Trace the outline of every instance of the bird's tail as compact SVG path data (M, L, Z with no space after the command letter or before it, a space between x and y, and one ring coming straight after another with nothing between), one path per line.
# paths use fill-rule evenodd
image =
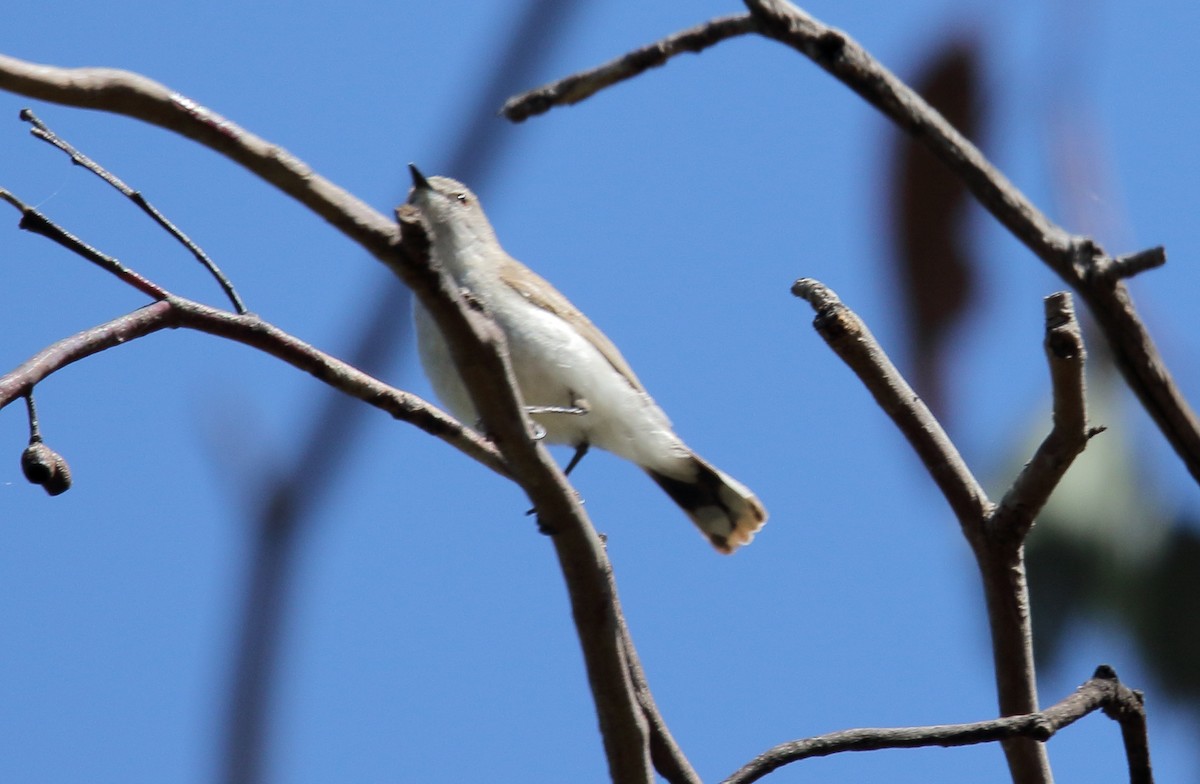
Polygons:
M754 535L767 521L766 511L755 495L741 483L717 469L693 453L689 457L687 466L679 473L683 476L668 475L649 468L645 469L651 477L685 512L718 551L728 554L752 540Z

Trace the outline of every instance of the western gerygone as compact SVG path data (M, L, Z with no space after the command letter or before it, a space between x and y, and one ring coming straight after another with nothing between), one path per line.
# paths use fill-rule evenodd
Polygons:
M593 445L630 460L645 470L694 522L720 552L728 553L749 542L766 521L766 511L751 491L692 452L673 431L670 421L654 402L612 342L554 287L503 251L477 198L463 184L445 177L424 177L415 166L410 166L414 186L408 201L420 211L431 233L431 254L455 282L483 305L503 331L516 380L533 421L544 430L546 442L575 445L577 451L567 467L568 473ZM415 309L419 352L424 368L443 403L463 422L474 423L478 415L441 335L428 312L418 303Z

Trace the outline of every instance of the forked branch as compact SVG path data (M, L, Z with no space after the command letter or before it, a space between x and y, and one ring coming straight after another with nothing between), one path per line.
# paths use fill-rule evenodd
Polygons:
M1037 713L1038 703L1023 545L1035 515L1093 433L1087 427L1083 380L1085 352L1069 294L1058 293L1046 299L1046 352L1050 364L1055 403L1054 428L998 507L991 502L935 418L896 369L864 323L829 288L811 278L796 281L792 292L810 303L816 312L813 326L840 358L853 370L912 445L953 510L975 556L981 574L991 634L998 702L1002 716ZM1014 782L1051 782L1049 763L1043 745L1015 736L1003 741Z

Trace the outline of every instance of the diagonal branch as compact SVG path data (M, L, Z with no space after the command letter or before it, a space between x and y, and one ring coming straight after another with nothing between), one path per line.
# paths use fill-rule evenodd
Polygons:
M319 174L283 148L247 131L219 114L149 78L129 71L105 68L65 68L36 64L0 54L0 90L74 107L94 109L135 118L187 137L235 162L306 206L382 261L395 261L392 247L397 228L392 221L349 192Z
M893 421L911 445L952 508L968 541L974 542L981 534L981 522L992 513L991 502L940 424L893 364L861 319L839 299L833 291L814 279L804 277L793 284L792 293L808 302L816 312L814 327L833 350L857 375L882 409Z
M651 759L657 772L670 784L702 784L701 780L684 753L675 740L655 701L639 659L620 604L616 597L615 578L609 563L608 574L623 645L625 648L630 677L647 724Z
M431 265L419 269L409 284L436 321L449 346L454 361L488 432L509 462L514 477L532 500L540 528L550 533L567 585L573 616L584 652L588 678L596 707L613 782L650 782L653 778L648 725L634 687L629 662L631 650L621 632L616 592L609 580L611 569L603 544L561 470L540 443L529 436L533 431L509 365L503 333L488 316L465 303L461 293L450 277ZM415 208L405 204L395 210L411 254L428 258L428 235L423 231Z
M122 264L118 259L103 253L87 244L61 227L5 189L0 189L0 199L8 203L20 212L22 216L18 224L19 228L44 237L73 252L111 274L127 284L156 300L166 299L168 292L140 274Z
M682 53L698 53L726 39L757 31L758 23L748 13L715 19L635 50L605 64L510 98L501 109L501 114L513 122L521 122L530 117L547 112L551 107L578 103L605 88L634 77L652 68L662 66L672 57Z
M274 473L274 480L261 495L265 498L251 513L255 552L250 558L241 600L240 618L222 734L223 781L233 784L252 784L265 780L264 762L284 637L282 628L296 584L295 563L304 532L313 526L325 497L351 462L347 456L366 428L367 411L342 395L321 395L304 431L279 459L291 462ZM478 187L501 159L507 142L516 136L494 120L494 105L517 86L528 82L544 63L572 17L586 5L585 0L524 0L513 14L514 23L500 37L503 41L486 63L487 76L475 86L465 117L452 117L444 138L458 137L450 145L445 169ZM362 308L358 332L342 350L353 366L380 375L394 358L409 355L412 321L412 297L401 285L388 285L376 292Z
M73 163L84 168L94 174L131 201L172 237L185 247L209 273L223 290L237 313L246 313L247 309L231 282L204 251L148 201L142 193L131 188L124 182L48 128L30 109L24 109L19 116L32 125L31 134L68 155Z

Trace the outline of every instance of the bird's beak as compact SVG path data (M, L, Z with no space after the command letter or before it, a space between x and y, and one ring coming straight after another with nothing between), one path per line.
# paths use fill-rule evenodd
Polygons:
M431 185L426 178L414 164L410 163L409 168L414 188L421 189L432 189Z

